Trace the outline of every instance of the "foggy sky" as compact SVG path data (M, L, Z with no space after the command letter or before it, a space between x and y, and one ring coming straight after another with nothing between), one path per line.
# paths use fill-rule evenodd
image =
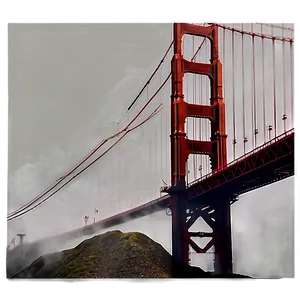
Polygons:
M101 139L108 136L132 117L146 100L145 94L129 114L124 113L159 61L171 41L172 24L10 24L8 28L9 34L9 173L8 206L10 211L30 200L88 153ZM26 231L28 241L83 226L82 215L88 214L93 218L94 207L99 209L99 219L148 201L159 195L159 188L162 184L161 179L169 181L169 132L159 132L161 124L169 125L169 91L167 86L158 97L152 108L160 102L164 103L162 114L149 122L138 131L131 134L103 160L39 208L23 217L8 223L8 241L19 231ZM263 276L272 275L293 276L293 194L294 186L293 177L245 195L232 208L233 244L237 269L246 273ZM120 226L120 230L131 230L142 231L159 242L170 252L170 219L164 212ZM167 60L159 76L163 79L170 67ZM159 84L158 78L148 92L150 96ZM259 273L262 263L265 263L265 273ZM158 177L154 164L161 169Z

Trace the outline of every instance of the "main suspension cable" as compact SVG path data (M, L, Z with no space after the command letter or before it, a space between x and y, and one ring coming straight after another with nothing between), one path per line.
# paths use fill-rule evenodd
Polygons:
M133 127L129 129L113 144L104 152L84 168L72 177L60 187L40 202L31 207L24 211L16 214L14 216L8 217L8 221L10 221L23 215L27 213L35 208L39 206L54 195L59 191L65 186L77 177L101 158L108 152L118 143L130 132L136 129L141 126L152 118L158 113L160 108L162 104L160 104L151 114L150 116L140 123Z
M131 124L135 121L150 103L159 92L161 89L166 83L172 74L170 72L168 76L166 79L157 90L153 95L146 103L142 108L130 122L126 125L124 129L104 140L80 163L78 164L73 168L65 175L61 177L53 184L47 189L32 200L25 204L21 207L14 211L8 214L8 217L10 217L23 210L24 210L39 200L60 184L64 179L70 175L81 165L89 158L103 145L109 140L114 138L121 134L122 132L126 132Z
M170 44L165 53L163 57L156 68L153 72L148 80L142 88L141 90L131 104L128 108L128 112L129 111L138 99L145 89L150 83L152 79L159 69L163 63L173 44L174 44L174 39Z

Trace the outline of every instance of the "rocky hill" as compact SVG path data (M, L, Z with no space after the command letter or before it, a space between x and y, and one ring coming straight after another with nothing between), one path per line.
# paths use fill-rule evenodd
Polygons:
M73 249L41 256L30 265L20 272L10 278L175 278L201 278L214 277L211 273L203 271L199 268L177 265L172 262L172 257L162 246L143 234L138 232L124 233L120 231L111 231L86 240L81 243ZM232 275L228 277L246 277L239 275Z

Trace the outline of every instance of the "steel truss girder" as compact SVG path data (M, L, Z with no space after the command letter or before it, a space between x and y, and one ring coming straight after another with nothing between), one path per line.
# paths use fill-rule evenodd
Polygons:
M187 199L190 200L196 197L202 196L206 193L211 191L228 183L234 181L259 169L262 172L268 173L270 178L269 181L262 182L264 178L257 179L257 184L253 183L244 189L237 186L237 193L241 194L245 192L270 183L277 181L294 174L294 170L290 168L288 172L281 174L272 168L278 161L278 165L281 165L280 160L287 160L287 164L291 166L293 165L294 147L294 131L291 130L283 135L274 139L267 144L255 150L241 158L231 165L229 165L187 188L186 192L187 194ZM259 174L263 175L264 173Z
M231 236L230 213L230 203L229 199L223 199L220 201L212 198L210 202L205 200L200 202L194 203L186 201L186 219L186 226L188 230L200 216L211 228L213 232L192 232L188 231L186 235L186 242L196 253L205 253L214 246L215 260L215 273L221 274L232 273L232 255ZM191 239L195 237L201 238L206 237L210 237L207 243L204 247L200 247L195 240Z
M213 232L211 233L200 233L192 232L188 231L187 237L188 241L188 243L196 253L205 253L213 246L215 241L213 236ZM208 213L212 210L208 205L202 204L198 207L194 206L187 209L186 218L186 225L188 230L195 222L199 217L203 217L202 218L212 229L214 232L215 226L215 225L211 218L213 215L213 213L209 215ZM192 237L211 237L211 238L208 242L204 248L201 248L195 241L190 238Z

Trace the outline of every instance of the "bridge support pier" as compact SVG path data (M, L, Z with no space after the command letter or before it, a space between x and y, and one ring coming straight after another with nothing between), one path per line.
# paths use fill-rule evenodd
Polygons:
M189 246L197 253L205 253L213 247L214 247L214 273L218 275L223 275L232 274L233 270L232 261L231 219L230 208L230 198L219 199L211 199L203 203L200 199L196 204L190 205L187 199L184 191L171 193L172 213L172 253L173 259L177 262L185 265L189 265ZM190 232L189 230L198 219L200 216L211 228L213 232ZM197 240L191 238L196 238L211 237L205 247L201 248L198 244Z
M214 240L215 256L214 273L219 274L230 274L233 272L232 263L232 251L231 228L230 200L222 200L214 205L215 211L214 217L215 219L215 229L213 233Z
M186 202L184 190L175 193L171 195L172 208L172 256L174 261L181 264L189 265L189 253L188 232L188 228L186 224L186 210L185 206ZM183 186L184 188L184 181Z

